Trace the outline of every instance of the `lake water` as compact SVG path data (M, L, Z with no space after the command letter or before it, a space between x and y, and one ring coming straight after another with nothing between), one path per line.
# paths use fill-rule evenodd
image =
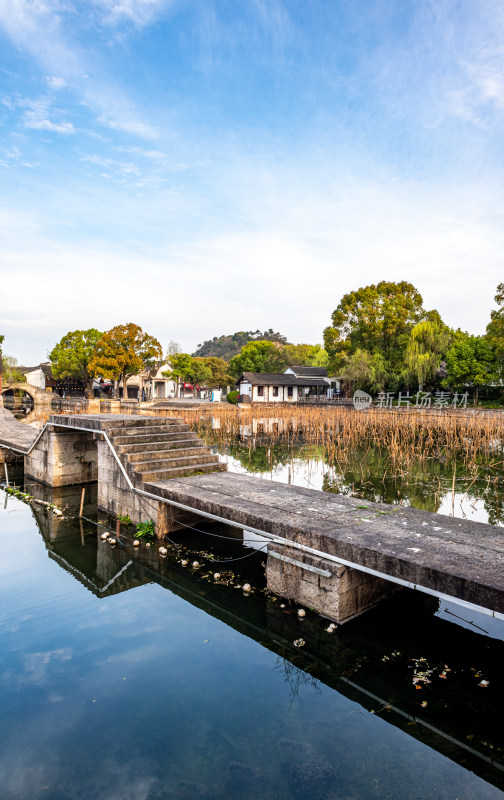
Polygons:
M155 800L162 799L361 800L380 798L391 800L491 800L504 797L504 690L501 683L504 643L480 630L486 620L466 616L465 628L448 621L456 609L438 608L432 599L404 592L329 636L324 621L308 611L306 620L298 621L296 609L264 594L263 554L245 548L242 542L183 532L176 539L184 545L162 560L154 547L135 550L126 539L115 550L98 538L95 523L109 524L97 511L89 488L83 524L75 518L81 489L48 490L32 485L29 491L68 507L65 520L0 493L0 605L2 708L0 719L0 797L4 800ZM204 526L200 528L224 536L239 536L234 530ZM183 556L202 565L197 571L179 564ZM236 587L249 580L255 590L249 597ZM217 567L230 584L216 583L211 576ZM500 637L500 627L485 630Z

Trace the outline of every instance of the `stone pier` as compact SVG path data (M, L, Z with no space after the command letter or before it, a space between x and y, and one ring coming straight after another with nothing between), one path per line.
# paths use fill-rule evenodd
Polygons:
M339 565L324 559L307 555L295 549L276 545L269 545L266 567L267 587L269 591L293 601L297 604L312 609L338 623L346 622L384 599L399 588L391 582L381 579L362 571Z
M73 432L60 429L47 429L29 454L24 456L24 463L25 475L45 485L56 487L93 482L98 480L98 465L97 442L92 434Z

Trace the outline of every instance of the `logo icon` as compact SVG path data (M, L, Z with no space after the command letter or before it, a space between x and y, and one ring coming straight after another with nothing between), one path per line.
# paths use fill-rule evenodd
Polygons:
M370 407L372 403L372 397L364 391L360 390L355 390L353 397L353 404L355 409L360 410L364 410Z

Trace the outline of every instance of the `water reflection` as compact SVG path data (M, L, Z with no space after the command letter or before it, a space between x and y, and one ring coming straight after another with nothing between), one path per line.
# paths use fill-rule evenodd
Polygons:
M369 445L346 452L344 462L329 464L322 446L267 441L264 437L253 437L244 442L232 442L226 448L218 445L215 449L228 464L230 471L254 474L258 477L325 491L360 497L368 501L407 505L424 510L470 519L495 525L502 525L502 510L504 498L504 478L501 459L479 457L475 468L469 468L460 460L453 462L441 457L420 463L415 462L391 472L388 452L382 448Z
M289 775L282 795L263 787L261 797L306 797L310 783L314 797L424 797L413 789L409 779L411 764L402 761L401 748L396 752L397 764L389 763L386 769L403 774L396 793L331 793L334 781L344 784L349 779L322 745L319 737L332 737L339 726L338 718L326 719L316 699L332 690L355 705L345 711L345 724L352 733L340 746L346 748L347 772L359 760L368 714L419 741L497 787L504 788L503 715L504 688L500 685L504 644L459 627L433 615L437 601L405 591L329 636L324 630L325 622L310 612L301 624L295 610L261 593L264 583L260 552L232 566L241 582L250 579L257 591L249 598L230 586L215 585L204 569L191 573L174 558L160 559L156 548L137 550L125 542L114 549L96 537L95 521L107 525L107 519L96 514L95 498L88 485L83 521L75 520L80 500L80 486L52 490L31 484L29 491L66 509L67 519L61 519L36 506L32 512L50 558L101 601L107 618L108 600L131 590L148 593L145 601L153 603L153 587L164 590L274 654L274 671L284 681L295 716L308 697L309 717L322 726L307 737L286 729L279 740L274 704L261 710L263 740L277 753ZM210 739L195 737L191 744L196 762L209 752L222 759L222 744L233 753L226 756L227 797L241 785L245 797L252 796L260 775L249 763L220 708L213 709L219 720ZM131 650L128 658L141 658L148 673L155 648L160 646L154 620L144 608L153 631L140 650ZM208 537L179 532L176 542L186 547L190 558L210 547ZM242 543L214 540L212 551L218 560L243 554ZM63 667L69 651L59 644L48 658ZM214 793L201 794L190 779L185 797L215 797ZM252 691L246 661L242 663L245 696ZM490 797L479 788L462 795L466 797ZM160 797L150 786L144 794L134 794L130 797ZM242 716L244 726L252 726L251 709ZM301 649L293 645L301 634L305 644ZM213 736L220 742L217 756ZM135 686L135 694L149 687ZM443 790L436 797L452 797ZM222 632L213 635L224 642ZM101 726L110 724L101 716ZM377 727L374 736L384 736ZM481 680L490 682L484 689ZM231 719L234 712L226 707Z

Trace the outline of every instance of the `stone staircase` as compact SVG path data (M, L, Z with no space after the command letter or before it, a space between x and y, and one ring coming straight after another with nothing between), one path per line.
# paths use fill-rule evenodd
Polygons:
M109 428L107 433L131 480L135 483L149 481L156 481L195 474L226 470L227 466L219 461L219 456L211 453L211 449L185 424L178 418L144 417L137 417L131 420L131 425L125 424L118 428Z

